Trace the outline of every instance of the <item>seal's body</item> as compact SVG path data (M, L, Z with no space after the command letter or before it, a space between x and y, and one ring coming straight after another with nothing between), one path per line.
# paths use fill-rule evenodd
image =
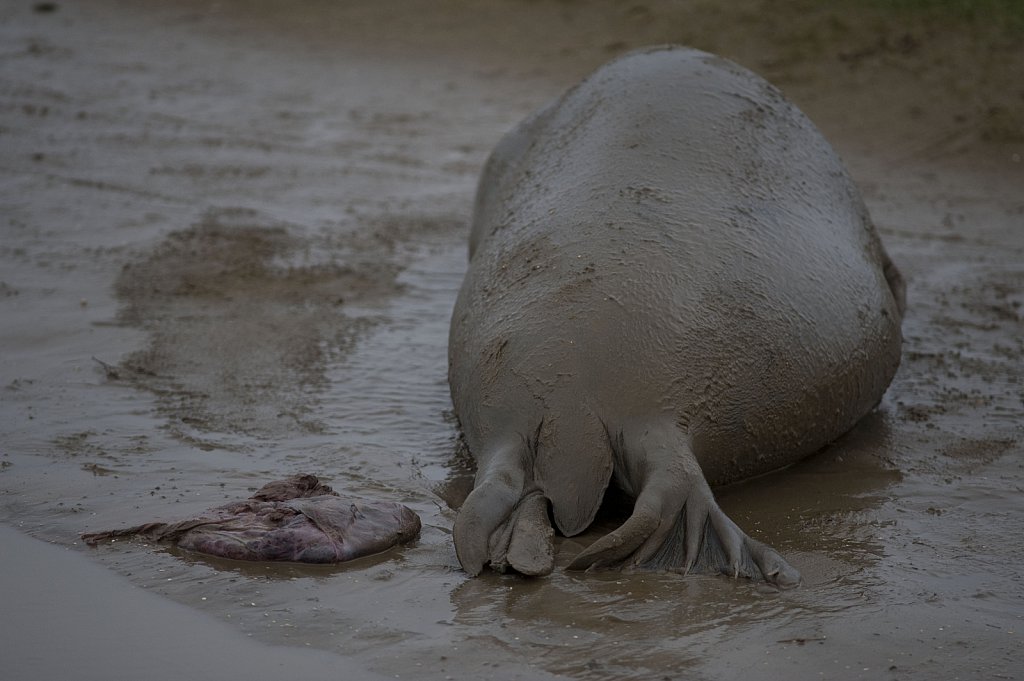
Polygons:
M611 478L637 501L631 518L587 549L569 567L625 565L727 571L791 585L800 577L778 554L746 536L719 510L708 487L778 469L809 455L846 431L879 401L900 361L903 283L882 247L858 193L837 155L808 119L767 82L735 64L693 49L656 48L629 54L609 64L510 132L492 153L479 184L470 239L470 266L454 310L449 347L451 391L468 446L478 465L476 484L455 522L455 546L464 569L476 575L486 562L537 575L551 570L551 531L545 510L549 501L555 524L566 535L575 535L591 524Z

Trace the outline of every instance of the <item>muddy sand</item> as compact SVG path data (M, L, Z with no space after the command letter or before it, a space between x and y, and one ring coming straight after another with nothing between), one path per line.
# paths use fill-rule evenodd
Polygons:
M1023 676L1024 566L1022 471L1024 427L1024 17L1011 0L968 3L855 1L631 3L530 1L325 2L93 0L87 3L0 2L0 511L1 677L31 679L72 667L75 678L210 676L253 679L316 674L329 678L630 679L1011 679ZM810 115L845 158L909 287L903 365L877 411L829 449L789 470L717 491L723 508L742 528L780 550L804 574L804 586L784 593L750 582L667 574L565 573L537 580L491 574L468 580L456 561L449 531L473 471L459 445L445 379L449 314L465 267L465 236L474 182L489 149L520 118L607 60L636 46L675 41L719 53L765 75ZM184 516L246 496L266 481L298 472L314 472L341 493L399 501L417 510L425 524L418 543L343 567L240 564L130 540L89 550L79 533ZM557 544L559 566L616 521L612 515L595 531Z

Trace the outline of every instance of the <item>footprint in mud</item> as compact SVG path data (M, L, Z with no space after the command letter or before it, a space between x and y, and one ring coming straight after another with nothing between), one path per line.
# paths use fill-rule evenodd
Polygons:
M125 266L114 286L122 305L119 321L149 331L149 346L124 358L116 369L104 364L108 377L125 379L158 395L162 410L187 429L265 436L298 431L321 432L324 427L311 416L317 393L324 388L327 363L343 355L372 320L348 316L339 308L346 303L370 301L398 292L397 265L371 257L339 263L337 246L329 247L291 227L248 209L212 210L194 227L169 234L149 255Z

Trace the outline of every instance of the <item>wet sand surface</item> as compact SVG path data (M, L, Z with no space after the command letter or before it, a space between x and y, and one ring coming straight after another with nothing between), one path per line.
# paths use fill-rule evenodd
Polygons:
M388 679L355 666L353 662L324 651L310 651L253 641L227 624L196 616L191 609L125 583L123 579L65 547L49 546L7 527L0 527L0 535L6 551L17 557L6 562L0 589L4 610L0 631L5 648L3 677L13 679L73 678L79 681L140 678L153 679L211 678L237 680L296 678L322 676L327 669L347 668L349 678Z
M95 2L0 4L0 520L4 648L0 676L26 679L73 663L87 679L145 664L116 639L91 636L91 618L175 625L138 632L134 646L193 651L217 678L233 678L281 653L293 670L347 678L618 679L879 679L1021 678L1024 616L1022 455L1024 451L1024 157L1024 35L1012 16L967 18L942 12L887 12L870 3L796 2L780 15L776 3L448 2ZM724 510L751 535L778 548L805 576L802 588L784 592L722 578L651 574L555 574L539 580L489 574L470 580L459 570L450 538L454 510L471 482L472 467L460 451L446 384L446 328L465 265L467 222L476 177L491 146L520 118L617 53L664 41L720 52L776 82L820 126L846 160L909 287L903 365L878 409L832 447L792 469L717 491ZM418 511L425 525L418 543L342 567L240 564L132 541L87 550L78 533L192 515L294 472L314 472L341 493L399 501ZM172 665L180 654L149 657L149 678L202 672ZM595 531L557 544L559 566L616 520L611 516ZM41 651L24 632L69 642Z

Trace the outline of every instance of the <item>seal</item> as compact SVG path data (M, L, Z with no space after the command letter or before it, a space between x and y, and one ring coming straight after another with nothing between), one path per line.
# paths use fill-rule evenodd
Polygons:
M823 448L877 405L900 363L904 287L842 162L813 124L770 83L734 63L697 50L670 46L632 52L604 66L504 136L487 161L477 190L469 246L469 267L453 311L449 343L449 378L453 402L469 451L478 463L474 486L455 519L454 538L458 560L474 576L487 564L537 576L551 571L553 562L551 521L567 537L590 526L611 481L636 500L628 520L574 557L569 569L626 567L726 573L792 587L800 574L775 551L749 537L719 509L710 488L785 467Z

